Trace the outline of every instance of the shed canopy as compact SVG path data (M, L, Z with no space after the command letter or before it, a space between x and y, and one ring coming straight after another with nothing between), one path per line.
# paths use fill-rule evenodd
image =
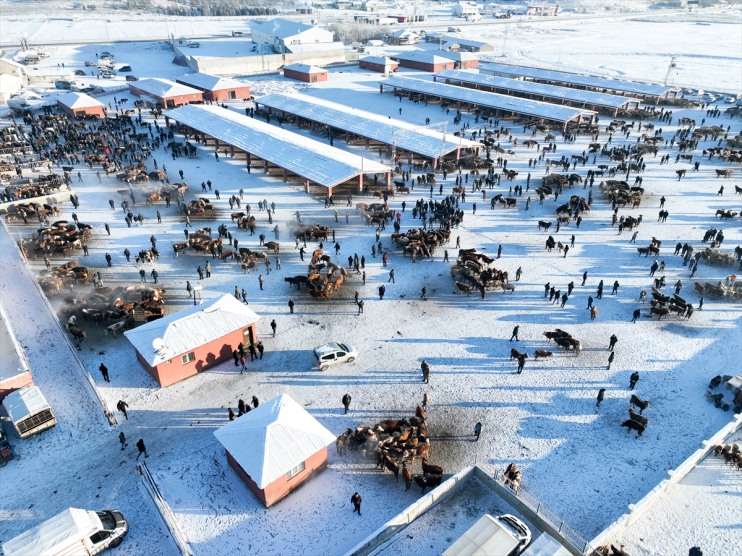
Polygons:
M436 78L446 79L501 89L505 89L520 93L545 96L551 98L611 108L620 108L633 101L639 103L640 99L632 99L625 96L597 92L515 79L492 75L483 74L475 70L445 70L436 75Z
M289 395L283 394L261 405L217 430L213 433L217 439L259 487L264 488L319 451L335 441L335 436L294 400Z
M258 321L260 317L243 303L237 300L232 295L225 295L206 301L200 306L194 306L171 314L140 326L124 333L133 346L152 368L177 356L191 351L199 347Z
M217 139L312 181L326 187L333 187L361 174L386 173L392 171L389 167L304 136L218 106L210 105L188 105L166 112L168 117Z
M195 94L201 94L201 91L188 86L180 84L170 80L161 78L150 78L141 80L130 84L130 86L143 91L159 98L165 98Z
M405 77L395 76L379 83L384 86L395 87L415 92L490 108L503 110L533 117L537 117L562 122L571 121L583 115L594 115L594 111L575 108L487 92Z
M347 131L356 135L369 138L387 145L395 144L401 149L431 158L438 158L461 147L466 148L482 147L480 143L441 132L415 125L344 105L298 93L289 94L273 93L256 100L257 104L296 115L302 118Z
M104 106L104 104L84 93L73 92L69 92L57 97L57 102L70 109L95 108Z
M623 92L648 96L663 96L677 88L667 86L612 79L566 72L491 62L490 62L482 65L484 69L498 74L524 77L534 79L575 85Z
M235 79L217 76L204 73L193 73L183 75L178 77L177 81L193 87L209 91L215 91L245 87L249 85L245 82Z
M4 398L3 404L12 422L16 423L32 415L50 407L40 390L37 386L28 386L12 392Z

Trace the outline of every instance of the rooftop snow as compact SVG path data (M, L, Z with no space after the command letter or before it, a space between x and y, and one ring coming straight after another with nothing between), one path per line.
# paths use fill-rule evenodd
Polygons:
M73 92L69 92L60 96L56 99L59 103L68 108L73 109L96 107L104 106L104 104L84 93Z
M611 79L565 72L498 63L489 62L481 66L483 70L509 75L540 79L563 83L618 91L649 96L661 96L677 88L658 85Z
M148 94L153 95L159 98L163 98L196 94L201 94L201 91L175 82L168 79L156 78L142 79L129 85L132 87L141 90Z
M200 89L210 91L214 91L244 87L250 86L246 82L224 77L216 76L204 73L193 73L183 75L177 78L176 82Z
M245 151L325 187L333 187L361 174L386 173L392 171L389 167L351 153L232 111L211 105L188 105L166 112L168 117Z
M267 21L253 21L249 24L251 29L282 39L296 35L309 30L313 28L313 26L302 23L280 18Z
M275 93L264 96L256 100L257 104L294 114L302 118L347 131L356 135L372 139L388 145L395 143L399 148L431 158L436 158L454 151L459 147L468 148L481 147L480 143L446 134L445 141L440 132L403 121L390 119L383 116L351 107L297 93L291 95Z
M12 422L15 423L24 419L38 412L50 407L40 390L37 386L28 386L12 392L5 397L3 404Z
M287 69L293 71L305 73L322 73L327 71L325 69L307 64L299 63L295 63L284 66L284 69Z
M495 109L499 109L524 115L543 118L560 122L568 122L584 114L594 114L593 111L563 106L487 92L480 91L418 79L396 76L380 82L384 86L400 88L411 91L445 98Z
M435 77L448 78L462 82L481 85L489 86L501 89L507 89L521 93L543 95L550 98L559 99L575 102L581 102L596 106L600 106L612 108L620 108L631 102L640 102L640 99L634 99L623 96L558 86L491 75L487 75L471 70L444 70Z
M286 393L264 403L251 411L215 431L214 435L217 439L261 489L267 486L286 473L335 441L335 436Z
M445 57L441 55L443 53L436 53L421 51L414 51L412 52L403 52L390 55L391 58L395 60L402 60L417 61L435 64L451 63L451 58Z
M359 59L360 62L364 62L369 63L383 65L397 64L397 62L388 57L384 56L368 56Z
M258 321L260 317L244 304L237 300L232 296L226 294L204 302L202 306L194 306L168 315L125 332L125 335L148 364L153 367L235 331ZM157 350L152 343L158 339L162 340L162 348Z

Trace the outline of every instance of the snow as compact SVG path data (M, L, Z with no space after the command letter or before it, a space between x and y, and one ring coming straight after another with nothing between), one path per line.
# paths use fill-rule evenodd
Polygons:
M103 104L95 99L84 93L71 92L59 96L58 102L69 108L77 108L75 109L83 108L104 106Z
M265 358L252 363L244 376L229 362L162 390L139 364L129 343L84 322L88 337L79 352L71 350L31 278L45 269L40 259L23 264L11 242L34 229L10 224L11 237L0 232L0 298L27 354L34 378L57 415L57 426L25 441L9 435L17 457L2 470L3 495L0 499L0 539L8 539L69 507L119 509L131 524L130 534L112 554L175 554L166 530L138 487L134 442L144 437L150 456L146 461L196 553L341 554L420 497L357 456L339 457L330 449L328 469L266 511L232 471L213 432L227 422L227 407L255 395L264 400L288 393L334 435L348 428L411 415L427 392L432 462L454 473L470 462L501 471L511 461L524 471L523 485L587 539L622 515L730 418L703 398L711 377L740 366L740 305L708 298L691 320L629 320L641 289L649 289L648 262L610 223L612 209L599 192L581 227L565 226L556 237L565 243L574 232L577 241L566 257L543 251L544 234L533 224L554 218L555 201L494 211L467 192L464 226L454 231L462 246L492 255L504 245L497 269L524 271L514 293L489 292L485 300L456 294L442 253L414 264L391 247L388 228L380 238L391 255L387 269L369 254L375 235L350 209L349 224L294 185L244 169L244 160L215 159L211 151L199 149L198 158L173 161L160 149L154 155L173 180L181 168L192 185L210 179L223 195L216 208L242 245L257 248L256 239L230 225L227 198L243 190L258 219L258 230L270 232L266 215L256 210L258 200L276 201L282 244L282 269L264 273L265 290L259 290L256 273L245 274L230 263L215 262L213 276L202 283L206 300L245 286L252 309L261 317L258 334L266 346ZM735 93L742 90L738 53L742 50L738 10L717 9L690 13L669 12L551 21L520 20L465 28L474 38L493 42L505 61L662 83L672 53L679 57L671 78L674 85ZM237 20L156 18L131 14L99 14L100 20L47 19L47 14L22 15L12 10L0 20L3 44L27 33L32 41L92 41L84 45L54 45L44 64L78 67L106 48L132 64L137 76L174 78L187 70L172 64L172 51L159 42L116 42L165 35L166 26L190 35L240 28ZM712 170L731 166L714 158L678 182L674 170L691 166L673 162L676 149L665 148L674 157L668 166L647 158L642 207L618 211L620 215L643 215L638 245L660 238L668 283L681 279L685 298L697 303L686 266L671 254L674 243L689 241L697 251L706 228L724 228L726 252L742 242L739 222L714 219L716 209L738 209L731 188L740 181L717 179ZM740 475L710 458L668 494L656 511L638 522L625 542L641 554L684 554L692 541L710 555L730 555L742 542L738 519ZM107 286L136 284L139 267L124 260L121 251L148 248L153 233L163 245L182 240L184 223L176 207L135 205L146 218L144 225L126 228L122 213L107 207L122 183L81 167L83 181L72 184L82 203L76 214L96 230L85 265L100 271ZM355 253L366 256L366 286L355 276L328 302L315 301L282 280L307 271L284 232L297 209L303 220L336 227L340 263ZM413 123L453 119L436 105L424 106L378 94L378 77L347 67L332 70L329 81L310 87L273 75L254 79L256 94L294 90ZM439 553L486 510L497 515L499 500L463 496L454 509L408 527L407 555ZM191 305L184 285L204 259L192 253L175 258L165 249L157 264L169 312ZM321 372L312 369L311 347L330 340L351 342L361 354L356 362ZM642 374L635 393L653 403L644 413L651 422L641 439L618 426L627 415L628 377L636 369ZM130 405L130 418L109 429L83 371L87 368L109 407L122 398ZM525 190L525 174L532 172L532 187L543 177L544 165L529 170L528 159L537 155L519 145L507 163ZM577 356L556 351L541 333L559 326L581 339L584 350ZM591 322L584 308L599 279L621 281L619 293L599 300L599 319ZM510 348L555 350L554 358L528 362L521 376L508 358ZM573 279L578 285L563 310L543 299L544 282L563 288ZM674 119L685 116L739 130L739 120L709 118L703 110L674 110ZM390 202L395 211L406 201L401 227L416 227L409 210L416 199L430 195L421 191ZM737 269L701 265L695 279L716 283ZM583 152L590 139L582 136L574 143L558 142L554 158ZM349 500L355 490L364 495L363 516L352 515ZM608 336L619 336L615 362L606 370ZM653 219L663 194L671 217L663 224ZM432 367L430 384L422 385L418 368L424 357ZM481 440L473 443L472 427L478 420L485 424ZM113 381L105 384L96 369L104 360ZM352 299L356 289L366 305L360 317ZM508 342L513 325L521 324L521 342ZM340 400L347 391L354 397L346 416ZM605 402L595 411L597 389L607 388ZM121 452L117 433L125 431L130 445ZM677 127L654 121L668 138ZM614 135L612 144L635 143L636 131L626 140ZM274 339L267 324L275 317L279 331ZM375 294L380 284L388 286L384 302ZM285 307L289 296L297 303L294 316ZM519 142L531 135L514 126ZM73 208L65 203L62 218L69 220ZM106 267L105 252L113 254L114 267ZM449 193L455 176L449 175L443 187ZM578 286L583 271L589 274L587 286ZM493 193L509 193L505 180ZM471 113L461 120L477 129ZM161 210L164 222L157 225L154 210ZM424 284L430 300L418 299ZM696 152L717 144L707 139ZM587 194L580 186L564 194ZM114 93L100 98L112 105ZM387 282L394 267L396 284Z
M159 98L167 98L179 96L184 96L202 93L198 89L166 79L154 78L140 80L131 86L144 92Z

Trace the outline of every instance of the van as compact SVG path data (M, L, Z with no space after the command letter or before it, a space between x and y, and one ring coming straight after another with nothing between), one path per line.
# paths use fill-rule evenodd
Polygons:
M194 42L190 42L188 45L189 48L198 48L200 47L200 43L195 41Z
M12 392L5 397L3 404L14 427L20 438L26 438L55 426L57 422L52 409L37 386L28 386Z
M24 59L21 60L21 63L25 65L33 65L39 63L41 58L36 54L27 54Z
M20 112L26 110L31 110L32 108L25 99L21 98L10 98L7 103L8 107L12 110Z
M502 556L515 556L519 554L527 547L531 540L531 533L527 526L518 518L510 514L494 517L486 513L471 526L468 530L443 552L443 556L472 556L476 554L496 554Z
M139 79L139 78L133 75L127 75L126 77L125 75L125 80L129 82L138 81Z
M61 80L55 80L55 88L63 90L72 90L73 86L73 82L67 80L63 80L59 79Z
M74 508L69 508L62 512L3 544L4 556L26 556L30 554L51 554L58 556L96 555L110 547L116 547L121 544L128 531L128 525L122 514L115 510L105 510L91 511Z

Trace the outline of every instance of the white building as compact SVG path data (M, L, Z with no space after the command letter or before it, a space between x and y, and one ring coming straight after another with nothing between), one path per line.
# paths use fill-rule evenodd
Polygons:
M463 18L471 21L481 19L481 15L478 8L477 4L460 2L454 6L452 11L455 16Z
M318 27L284 19L279 18L268 21L254 21L250 23L253 42L259 44L271 44L275 53L288 53L296 51L297 47L320 44L331 44L335 41L332 32Z

